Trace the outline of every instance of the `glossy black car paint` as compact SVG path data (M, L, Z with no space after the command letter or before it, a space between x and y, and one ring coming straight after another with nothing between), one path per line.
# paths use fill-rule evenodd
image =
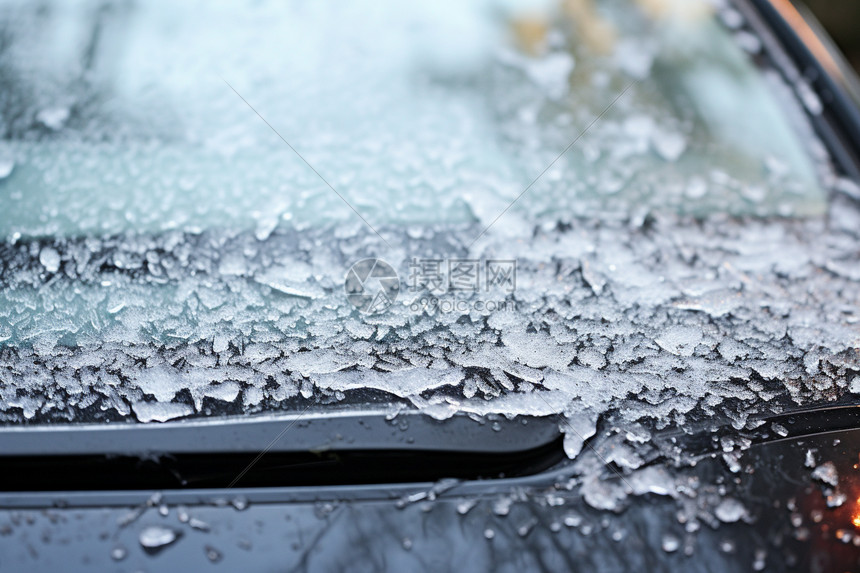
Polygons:
M750 513L737 523L704 525L692 534L678 521L676 500L656 495L639 496L619 514L589 509L577 491L554 490L549 497L536 479L461 483L441 492L433 502L421 495L433 490L433 484L358 487L340 490L290 491L284 488L167 492L153 501L151 492L110 494L34 496L25 505L39 506L53 498L79 507L21 507L0 512L0 569L13 571L98 570L136 571L201 570L211 565L230 571L419 571L460 570L467 562L476 571L736 571L753 570L757 559L769 570L827 571L856 570L859 550L833 535L840 529L851 529L856 496L860 493L860 474L855 466L860 449L860 430L845 430L755 444L745 456L744 465L755 470L733 477L719 456L704 456L693 473L701 481L733 480L734 495L742 497ZM811 481L804 460L810 448L822 459L836 460L841 485L852 501L837 510L827 510L820 486ZM166 526L182 534L178 540L155 554L145 553L138 543L139 532L149 525ZM798 528L791 515L813 516L817 510L827 517L818 522L806 518ZM675 552L662 549L667 535L681 543ZM500 515L498 500L514 498L506 515ZM158 513L161 503L170 509L166 518ZM463 500L475 503L463 514Z

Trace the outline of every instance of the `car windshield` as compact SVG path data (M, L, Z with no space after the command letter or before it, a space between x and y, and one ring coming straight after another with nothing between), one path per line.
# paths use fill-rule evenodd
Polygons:
M822 106L803 84L789 84L771 67L761 41L722 2L614 0L466 2L251 2L229 8L207 2L2 2L0 16L0 421L6 424L149 422L314 409L331 412L376 407L419 410L437 418L567 414L576 427L566 446L574 456L602 413L622 412L627 424L682 422L692 414L727 416L739 427L765 406L836 399L859 369L857 211L828 215L829 189L839 184L805 117Z

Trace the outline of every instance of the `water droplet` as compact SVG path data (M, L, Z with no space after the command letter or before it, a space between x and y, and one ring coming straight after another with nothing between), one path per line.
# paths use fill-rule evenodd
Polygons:
M775 434L781 437L787 437L789 432L786 427L780 424L775 423L771 426Z
M517 528L517 532L520 537L526 537L532 530L537 523L537 518L532 518Z
M729 523L738 521L746 515L746 509L739 501L733 498L724 498L715 509L715 516L721 521Z
M669 534L665 534L662 539L661 545L663 550L667 552L674 552L678 550L680 546L680 540L676 536Z
M127 551L124 546L118 545L111 550L111 558L116 561L120 561L124 559L127 555Z
M10 157L0 156L0 180L7 178L12 172L14 168L15 164L14 160Z
M69 117L71 111L66 107L51 107L39 111L36 116L36 120L43 125L48 128L55 131L62 129Z
M111 314L115 314L122 310L125 306L125 302L121 302L116 305L108 309L108 313Z
M58 252L54 249L50 247L45 247L40 251L39 258L40 262L48 272L54 273L59 270L61 260Z
M834 464L828 461L816 467L812 473L812 477L825 483L832 486L836 486L838 483L838 473Z
M843 505L847 499L847 495L844 493L838 491L833 493L826 496L826 505L831 508L838 507Z
M463 515L467 514L479 501L476 499L470 499L466 500L463 500L458 503L456 507L457 514Z
M209 545L205 545L205 552L206 556L209 561L214 563L219 562L222 558L222 554L216 549Z
M652 133L652 143L655 150L661 158L668 162L675 162L682 156L688 146L685 138L681 134L669 132L657 131Z
M160 526L148 526L143 529L140 534L139 539L140 544L147 553L156 554L177 540L182 534L168 527Z
M509 497L505 497L496 500L493 504L493 508L492 509L494 514L500 516L506 516L509 514L510 510L513 500Z
M188 521L189 526L195 529L203 531L210 531L210 525L204 521L197 518L191 517Z

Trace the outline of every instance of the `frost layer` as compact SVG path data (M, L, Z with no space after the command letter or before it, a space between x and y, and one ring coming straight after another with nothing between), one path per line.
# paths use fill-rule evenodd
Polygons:
M404 245L386 256L405 277L411 257L432 252L441 257L517 259L517 290L505 296L517 310L461 314L410 310L410 305L428 293L406 293L382 315L361 315L347 302L341 281L350 262L385 251L379 238L361 229L345 238L332 239L333 230L274 233L263 242L250 233L208 232L77 240L20 242L3 246L2 319L4 323L0 399L7 421L124 418L134 413L146 420L296 407L297 400L359 405L371 396L386 396L443 419L457 412L547 415L551 413L618 410L631 420L645 417L680 422L694 407L712 413L732 399L728 414L741 426L749 412L838 398L858 373L860 333L856 207L840 200L839 218L802 220L714 218L702 221L659 214L637 227L626 222L556 221L514 241L492 235L465 249L479 227L425 229L420 240L384 231L391 244ZM233 262L241 257L243 269L237 273ZM57 255L46 262L46 248Z
M386 400L444 419L455 414L568 415L567 451L577 453L605 412L664 426L722 412L738 427L769 409L838 399L858 373L858 217L855 185L828 180L827 158L800 113L821 111L772 69L755 67L733 34L720 26L711 4L684 2L684 9L654 15L615 0L604 2L585 28L580 14L546 10L532 28L533 7L492 8L480 3L390 5L376 12L341 3L302 10L290 5L260 6L234 14L200 5L124 5L113 10L3 8L9 34L0 47L4 109L0 171L0 416L7 423L126 420L154 423L184 417L252 413L315 406L356 408ZM427 293L402 293L396 305L380 316L362 316L345 299L342 280L351 264L365 257L383 257L406 279L412 257L517 260L517 291L486 294L515 304L515 310L458 314L410 310ZM383 243L226 85L220 71L386 239ZM45 39L46 22L80 31ZM828 215L823 181L839 190ZM558 154L588 127L588 133L560 159ZM621 452L617 462L635 467L635 455ZM625 95L595 124L594 119L623 91ZM602 43L587 33L596 27L608 32ZM472 241L505 210L504 216L477 242Z

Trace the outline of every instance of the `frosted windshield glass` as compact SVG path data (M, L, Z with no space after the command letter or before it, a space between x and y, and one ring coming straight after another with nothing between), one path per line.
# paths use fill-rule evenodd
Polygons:
M643 205L686 212L783 213L821 212L824 197L809 159L763 75L708 10L686 8L653 20L619 1L601 3L601 11L587 17L541 2L464 2L378 3L373 6L330 3L262 3L234 9L210 8L207 4L150 2L101 10L94 3L58 3L42 13L22 5L5 9L16 26L4 55L8 96L3 155L15 164L0 197L0 235L59 236L204 229L217 226L266 229L280 222L302 226L353 219L354 214L223 82L227 79L366 218L379 224L480 219L513 199L631 81L639 81L616 108L514 208L527 216L553 210L588 216L624 213ZM604 46L584 32L600 24L613 27L614 40Z

